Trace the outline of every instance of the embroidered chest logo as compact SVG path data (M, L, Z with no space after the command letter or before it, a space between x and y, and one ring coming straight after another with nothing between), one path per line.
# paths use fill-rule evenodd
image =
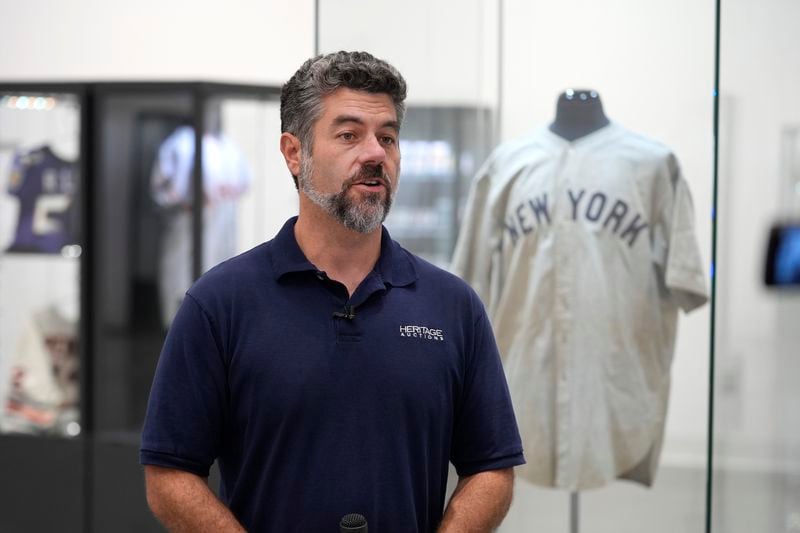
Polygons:
M443 330L441 329L435 329L423 326L409 325L400 325L400 336L402 337L415 338L436 341L444 341Z

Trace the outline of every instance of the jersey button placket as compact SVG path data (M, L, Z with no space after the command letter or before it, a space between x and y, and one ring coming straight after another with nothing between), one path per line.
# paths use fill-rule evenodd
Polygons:
M571 288L572 271L571 236L570 210L561 208L556 214L555 265L556 271L555 282L555 313L556 329L555 356L557 367L556 401L557 419L556 451L557 455L556 486L565 486L569 483L570 459L571 412L570 408L571 392L569 339L570 315L568 299ZM554 189L558 199L563 199L569 184L569 171L574 162L574 155L572 147L566 147L562 154L560 167Z

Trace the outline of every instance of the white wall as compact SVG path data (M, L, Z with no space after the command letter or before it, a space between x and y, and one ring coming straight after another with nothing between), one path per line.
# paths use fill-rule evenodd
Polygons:
M498 98L498 0L408 0L401 5L384 1L365 2L358 0L320 0L320 51L324 53L340 50L366 50L396 66L409 84L408 104L479 105L495 106Z
M135 2L115 0L30 0L25 2L4 2L0 36L0 80L151 79L194 79L262 83L283 83L313 51L314 0L230 0L226 2L207 0L142 0Z

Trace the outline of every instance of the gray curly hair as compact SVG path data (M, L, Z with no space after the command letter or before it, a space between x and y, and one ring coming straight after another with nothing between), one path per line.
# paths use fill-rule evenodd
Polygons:
M319 55L306 61L281 89L281 132L289 132L300 139L304 155L310 156L313 142L313 128L322 112L322 98L340 88L346 88L374 93L385 93L392 99L396 112L398 124L402 124L405 107L404 102L407 90L404 78L392 65L365 52L351 52L341 51L324 55ZM297 176L292 176L297 187Z

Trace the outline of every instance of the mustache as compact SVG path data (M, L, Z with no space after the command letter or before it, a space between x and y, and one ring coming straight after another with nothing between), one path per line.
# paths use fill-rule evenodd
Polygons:
M369 179L370 178L380 178L384 177L384 174L382 165L363 165L360 170L357 176Z
M343 183L342 190L344 191L348 189L352 186L358 183L369 180L379 180L389 193L391 190L391 183L388 175L384 171L383 166L379 164L380 165L362 165L358 172L349 178Z

